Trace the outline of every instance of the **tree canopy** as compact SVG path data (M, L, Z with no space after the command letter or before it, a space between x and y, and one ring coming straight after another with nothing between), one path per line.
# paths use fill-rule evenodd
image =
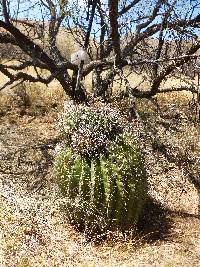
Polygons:
M197 87L192 80L183 86L167 88L162 88L162 82L168 77L182 75L186 76L199 70L199 55L200 41L199 37L200 29L200 1L184 0L179 1L175 0L80 0L75 1L65 0L41 0L29 1L17 0L13 1L1 0L0 9L0 45L11 46L19 52L17 63L8 64L2 59L0 65L0 70L8 79L1 89L8 85L23 81L38 82L49 84L53 79L57 79L68 96L77 102L87 101L93 97L107 97L109 89L113 87L113 82L117 80L121 82L121 88L119 96L131 96L139 98L150 98L161 92L187 90L197 93ZM71 62L69 57L64 55L58 45L58 34L63 29L67 30L71 39L83 50L87 53L87 60L83 61L78 65ZM143 80L149 83L148 89L144 89L141 81L133 86L129 79L134 73L142 74ZM92 72L93 85L92 93L89 93L81 81ZM31 75L26 72L27 66L33 66L37 75ZM49 76L43 76L37 69L48 70Z

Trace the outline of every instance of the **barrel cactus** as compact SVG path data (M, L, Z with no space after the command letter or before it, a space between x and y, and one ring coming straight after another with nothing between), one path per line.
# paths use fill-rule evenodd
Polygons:
M62 126L64 131L65 143L56 158L55 163L55 169L59 186L66 200L66 204L67 214L72 222L83 228L88 232L103 232L107 230L120 229L124 231L128 230L134 226L137 222L146 198L147 184L147 180L141 155L133 134L120 122L118 114L114 112L110 109L71 105L67 107L67 111L62 120Z

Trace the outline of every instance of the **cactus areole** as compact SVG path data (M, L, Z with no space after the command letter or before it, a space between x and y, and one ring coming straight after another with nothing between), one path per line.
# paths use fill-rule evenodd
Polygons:
M56 157L55 165L55 169L59 186L66 200L67 215L72 222L88 232L104 232L108 230L120 229L124 231L129 230L135 226L137 222L146 198L147 186L147 179L141 155L133 134L127 130L123 130L119 122L117 114L113 114L109 110L91 108L83 106L71 106L63 117L63 126L66 142L62 149Z

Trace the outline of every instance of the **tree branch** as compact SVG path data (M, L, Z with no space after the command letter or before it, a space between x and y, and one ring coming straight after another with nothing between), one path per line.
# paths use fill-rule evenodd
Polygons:
M63 16L57 17L56 11L56 7L52 0L47 0L49 12L50 12L49 32L49 47L51 55L54 60L59 61L56 63L62 62L64 59L61 54L59 50L56 45L56 39L59 29L59 28L64 17Z
M164 78L168 76L169 74L173 72L175 68L182 66L183 64L188 62L191 58L192 55L197 52L200 48L200 43L198 43L198 44L191 47L185 56L186 57L181 58L175 62L171 63L167 68L167 69L162 72L161 73L160 75L155 78L152 84L151 91L151 95L153 95L157 94L159 87Z
M139 2L142 0L134 0L134 1L125 7L120 11L119 10L119 14L118 12L119 16L121 16L125 14L126 13Z
M2 0L3 13L4 17L6 23L10 23L10 18L7 7L7 1L6 0Z
M119 60L121 56L120 39L119 33L118 30L119 29L118 22L118 6L119 0L109 0L108 4L109 6L109 10L110 28L110 35L112 42L112 43L116 57L117 62Z
M156 64L173 61L174 62L182 60L183 64L186 60L196 59L200 57L200 55L198 55L194 53L195 54L187 54L175 57L167 58L151 59L153 60L145 59L132 60L126 59L120 59L119 66L120 67L122 68L129 65L130 66L140 66L146 64L154 65ZM84 77L90 73L93 69L100 67L105 68L103 69L108 69L115 64L115 58L113 57L111 57L106 59L93 61L84 66L82 75Z
M162 4L163 4L164 0L158 0L153 11L151 16L149 17L147 21L136 26L136 36L138 35L143 28L145 28L151 24L151 23L156 17L160 9Z
M157 33L160 29L162 25L162 23L158 23L150 26L143 32L138 34L137 38L134 34L133 38L131 38L130 42L125 46L122 52L124 57L128 56L133 50L136 45L140 42L146 38L148 38ZM168 22L165 28L166 29L172 29L175 27L181 27L185 26L190 27L199 27L200 23L200 15L197 15L194 19L188 20L182 20L170 22Z
M188 88L188 86L174 87L173 86L169 88L159 89L157 93L168 93L173 92L188 91L194 93L198 93L198 91L197 87L193 86L189 86Z
M56 66L54 60L53 60L41 49L39 45L36 44L32 41L24 34L10 23L8 24L0 20L0 26L12 34L12 35L15 39L18 46L26 53L32 58L36 58L44 63L48 65L48 67L52 72L56 70L57 67Z
M49 76L50 77L44 78L43 78L40 76L35 77L24 72L18 72L18 73L14 75L12 74L0 64L0 71L9 78L9 81L4 84L0 89L0 91L7 87L8 86L13 84L13 83L18 81L21 80L21 82L27 81L35 83L35 82L39 82L42 83L46 85L48 84L56 77L57 73L54 73Z
M26 61L20 64L12 65L8 65L4 64L4 66L3 64L4 68L16 71L26 69L24 68L30 67L32 66L37 67L41 69L45 69L48 70L48 66L47 65L42 63L42 62L36 60L32 61L32 60L30 61Z

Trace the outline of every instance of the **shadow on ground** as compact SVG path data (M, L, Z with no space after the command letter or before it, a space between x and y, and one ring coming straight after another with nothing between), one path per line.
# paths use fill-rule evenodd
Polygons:
M151 200L150 196L144 208L139 220L138 225L138 229L141 234L141 235L145 237L145 241L150 242L154 242L158 240L164 240L168 239L171 233L171 229L173 221L169 215L169 212L165 209L158 203L156 203L152 198Z
M174 226L175 218L188 219L192 219L196 220L200 219L200 215L192 214L186 212L178 211L174 211L167 209L163 207L158 203L156 203L153 199L149 198L149 200L144 208L141 216L138 223L138 229L140 233L141 236L144 236L145 241L148 243L153 243L157 241L170 241L179 237L179 233L174 232Z

